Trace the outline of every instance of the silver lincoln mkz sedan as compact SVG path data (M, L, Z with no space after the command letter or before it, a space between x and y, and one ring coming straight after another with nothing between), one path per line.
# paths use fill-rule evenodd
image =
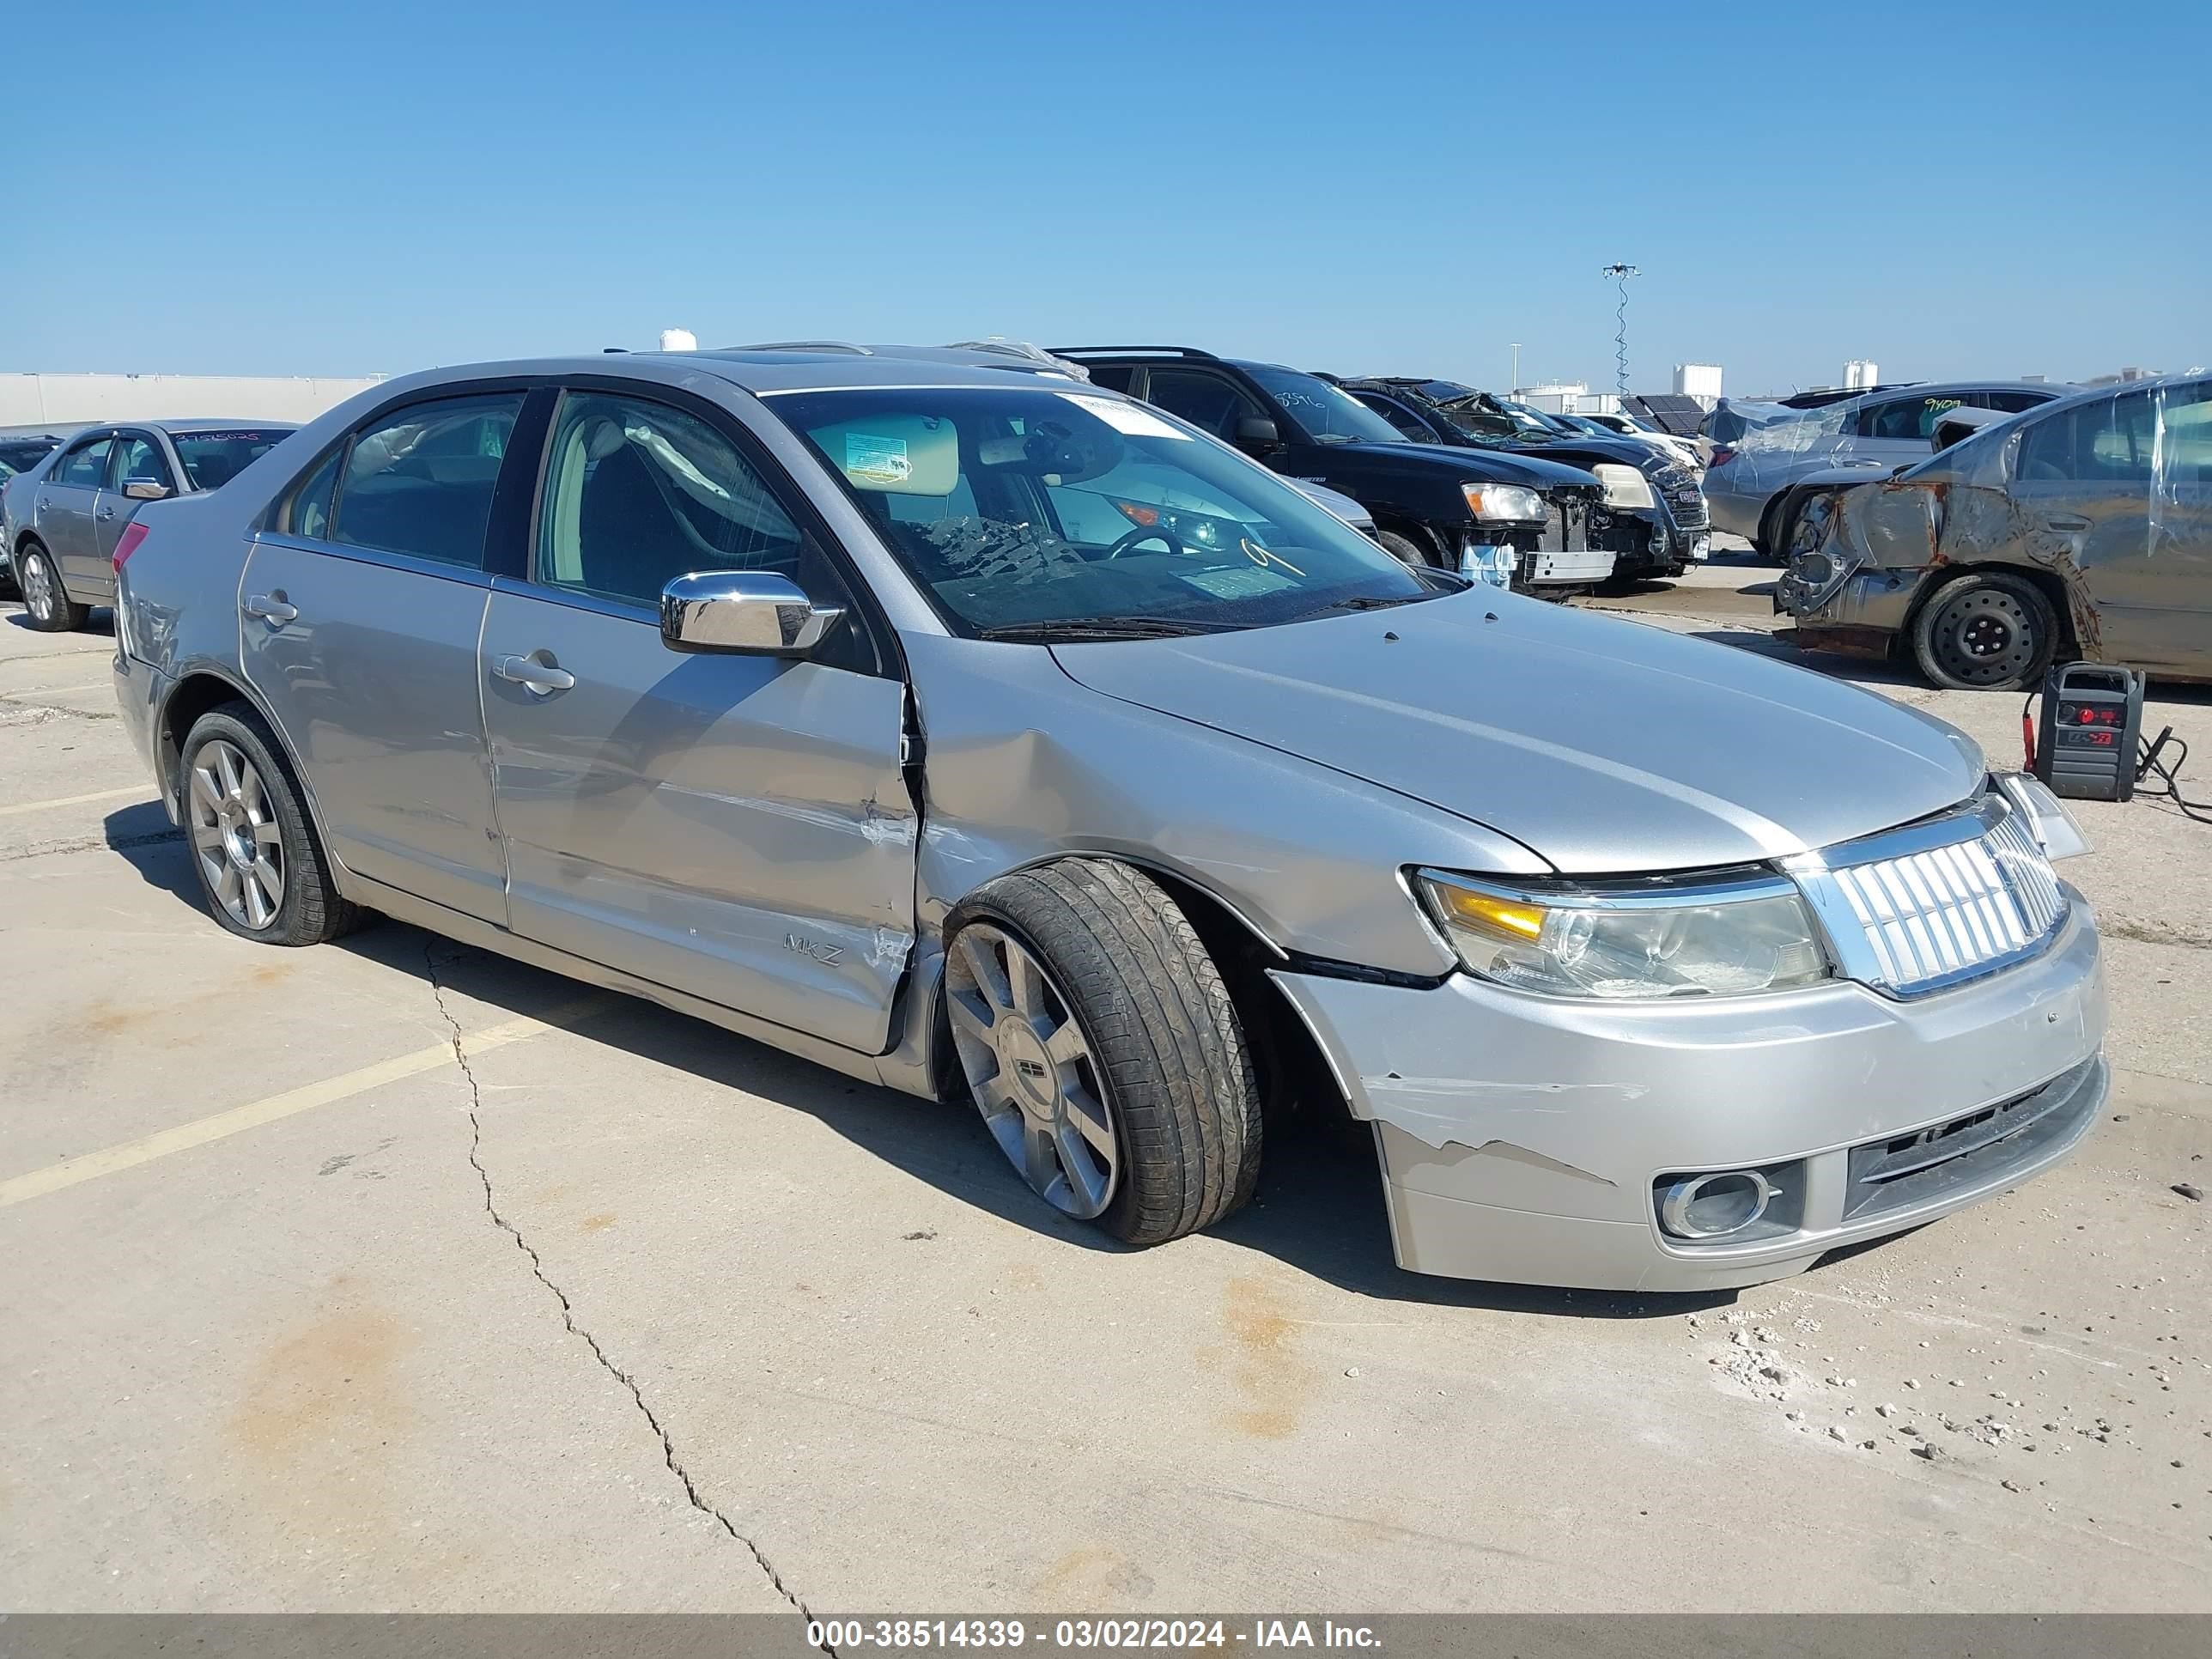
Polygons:
M331 938L371 910L665 1004L896 1090L971 1097L1013 1168L1045 1202L1134 1243L1160 1243L1219 1220L1253 1190L1271 1105L1331 1097L1372 1127L1399 1261L1424 1273L1597 1287L1714 1289L1798 1272L1833 1245L1904 1229L2014 1185L2067 1154L2104 1097L2104 991L2092 915L2050 862L2082 846L2062 806L1935 719L1787 665L1407 568L1266 470L1168 415L1038 365L975 353L809 347L499 364L388 381L301 430L221 490L149 505L118 550L118 690L219 921L245 938L292 945Z

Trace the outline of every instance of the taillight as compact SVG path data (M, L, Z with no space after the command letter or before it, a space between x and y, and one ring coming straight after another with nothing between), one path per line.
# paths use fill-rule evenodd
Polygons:
M1707 470L1717 469L1733 460L1738 453L1735 448L1725 447L1717 447L1712 453Z
M134 522L126 526L118 542L112 557L112 567L118 573L149 534L149 526L142 523Z

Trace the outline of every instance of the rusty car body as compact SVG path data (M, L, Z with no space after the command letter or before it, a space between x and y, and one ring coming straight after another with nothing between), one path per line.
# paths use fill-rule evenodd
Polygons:
M2058 655L2133 667L2165 678L2212 679L2212 382L2203 373L2083 392L1988 426L1920 463L1875 481L1843 477L1811 486L1798 507L1788 565L1775 590L1774 609L1796 617L1796 643L1805 648L1869 654L1908 653L1934 684L1957 689L2014 690L2035 685Z

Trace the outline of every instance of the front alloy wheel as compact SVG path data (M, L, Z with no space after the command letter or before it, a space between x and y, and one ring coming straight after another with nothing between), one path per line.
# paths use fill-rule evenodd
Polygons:
M240 749L219 738L204 744L195 756L189 779L188 799L193 846L210 892L234 922L256 933L268 927L283 906L285 887L283 836L260 773Z
M1064 993L1024 946L997 927L978 922L963 929L947 966L949 1012L955 1043L972 1092L994 1139L1035 1191L1060 1211L1081 1220L1103 1213L1114 1194L1118 1167L1115 1127L1089 1045Z

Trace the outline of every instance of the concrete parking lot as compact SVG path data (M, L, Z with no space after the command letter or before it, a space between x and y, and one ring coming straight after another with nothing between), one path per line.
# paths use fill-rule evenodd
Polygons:
M2065 1168L2000 1200L1771 1286L1705 1300L1547 1291L1419 1279L1392 1266L1371 1158L1323 1125L1276 1138L1256 1204L1212 1234L1134 1254L1045 1210L1006 1166L974 1114L873 1091L692 1021L386 924L306 952L255 947L217 929L112 710L107 635L32 634L12 604L0 616L0 1607L20 1610L1282 1611L1287 1609L2212 1610L2212 1233L2201 1191L2212 1171L2212 830L2153 800L2081 809L2097 849L2067 871L2100 907L2110 956L2116 1089L2108 1120ZM1759 566L1728 556L1681 583L1590 603L1750 649L1777 652ZM1936 692L1877 665L1816 662L1956 721L2016 764L2020 698ZM2160 689L2153 712L2197 746L2191 781L2212 796L2212 693Z

